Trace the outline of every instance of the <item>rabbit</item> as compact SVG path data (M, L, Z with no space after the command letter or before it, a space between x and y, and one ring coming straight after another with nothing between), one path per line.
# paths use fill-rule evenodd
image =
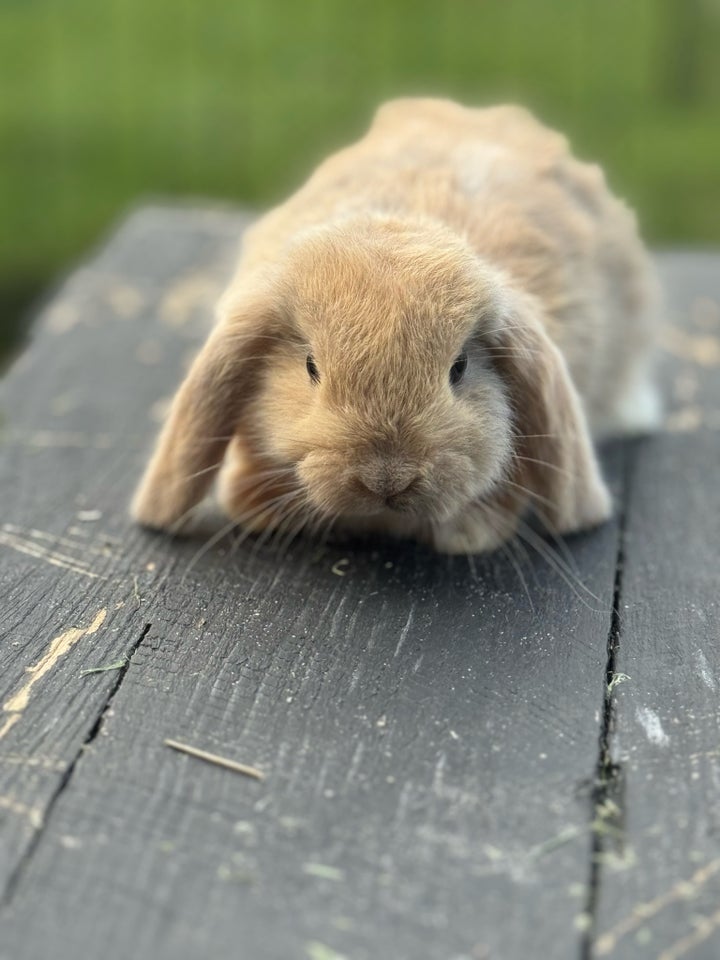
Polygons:
M574 160L565 138L516 105L471 109L447 100L407 98L383 104L363 139L325 160L298 191L247 229L237 270L220 301L216 325L181 386L131 507L137 522L152 528L175 528L206 494L219 470L219 501L228 515L250 531L342 530L415 539L446 553L476 553L494 549L514 536L530 511L555 535L593 528L607 520L613 509L593 443L602 436L652 430L659 420L659 401L651 376L659 287L630 210L610 193L600 168Z

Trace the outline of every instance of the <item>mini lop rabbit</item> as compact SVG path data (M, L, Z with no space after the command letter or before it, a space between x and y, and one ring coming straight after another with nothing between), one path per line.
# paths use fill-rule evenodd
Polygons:
M133 504L136 520L153 528L171 528L205 495L220 467L219 497L229 516L250 529L321 527L381 531L429 542L442 552L476 552L492 549L511 536L531 508L552 533L590 528L608 518L612 504L593 449L594 435L649 429L659 408L647 373L655 306L653 275L630 211L608 192L601 169L574 160L564 139L515 106L471 110L444 100L406 99L382 105L364 139L326 160L299 191L248 229L238 270L219 305L217 324L181 386Z

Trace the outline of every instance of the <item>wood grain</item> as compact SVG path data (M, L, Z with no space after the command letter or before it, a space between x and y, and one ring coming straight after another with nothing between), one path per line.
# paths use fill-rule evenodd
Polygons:
M594 800L619 536L618 522L566 544L575 573L564 578L538 555L447 560L404 544L294 544L286 551L225 538L206 549L214 518L192 539L174 541L135 530L125 510L162 408L207 325L211 302L229 268L245 218L229 212L149 209L133 216L94 261L71 278L42 314L34 340L6 381L2 404L6 424L0 466L4 502L0 570L6 603L0 659L1 704L22 702L34 665L47 663L21 710L3 710L0 723L12 723L0 740L0 958L22 960L45 955L174 958L237 954L251 958L463 958L578 957L587 954L587 903L600 904L602 934L621 918L623 905L604 896L617 873L592 869ZM662 444L701 443L686 430L634 452L633 492L661 467L677 479L677 464ZM163 739L177 739L264 772L262 784L166 749ZM662 502L634 492L627 521L627 562L636 524L652 524ZM607 467L622 504L625 448L607 454ZM129 667L79 678L79 672L127 657ZM640 589L642 565L621 581L626 598ZM632 691L630 681L615 688L618 697ZM697 796L689 788L683 796L691 810ZM641 736L629 728L627 750Z
M720 783L720 483L720 256L670 254L661 260L669 296L670 322L681 335L666 338L667 353L664 372L670 430L633 450L624 547L620 632L614 670L630 678L615 688L617 707L610 745L614 767L614 795L621 807L604 842L605 875L601 887L597 957L712 960L720 955L720 807L717 802ZM676 416L690 405L702 412L696 420Z
M236 239L246 219L236 214L148 209L137 213L89 265L70 276L47 305L33 332L31 347L17 360L2 385L0 451L0 590L4 599L0 649L0 890L10 882L42 830L48 808L63 787L122 675L110 673L81 678L80 671L126 658L140 640L146 624L141 592L170 575L175 561L171 549L158 554L160 545L134 531L124 516L132 478L140 468L149 437L157 425L150 404L156 397L170 395L186 352L194 346L207 324L207 308L229 268ZM148 364L149 344L155 344L156 363ZM87 630L102 614L103 620L95 631ZM28 700L14 710L24 689Z

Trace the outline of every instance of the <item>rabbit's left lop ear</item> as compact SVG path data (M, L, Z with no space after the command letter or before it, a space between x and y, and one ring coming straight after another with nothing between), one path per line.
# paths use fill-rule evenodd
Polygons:
M498 327L490 333L490 340L498 346L498 365L509 388L515 419L516 438L515 476L530 494L530 504L551 532L566 533L594 527L608 518L613 510L610 495L601 474L582 403L562 354L546 332L538 314L539 309L530 299L518 298Z
M268 307L269 298L255 293L237 300L222 311L222 315L174 398L168 418L157 442L156 448L132 502L131 513L140 524L151 528L166 529L182 521L191 508L203 499L221 465L228 444L257 388L266 357L278 333L278 314Z

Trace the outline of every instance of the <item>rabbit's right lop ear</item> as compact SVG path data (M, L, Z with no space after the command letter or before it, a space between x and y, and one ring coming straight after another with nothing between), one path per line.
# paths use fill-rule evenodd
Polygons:
M267 299L245 298L226 311L199 354L173 400L168 419L158 439L155 451L133 499L130 512L138 522L147 527L165 530L181 522L193 507L203 499L222 463L226 448L257 386L265 357L278 332L275 315L267 307Z
M517 436L516 463L524 487L528 490L536 511L551 532L566 533L590 528L606 520L611 512L610 495L602 477L580 397L572 381L564 357L548 335L530 303L519 297L506 319L492 334L502 349L498 362L509 386L515 414Z

